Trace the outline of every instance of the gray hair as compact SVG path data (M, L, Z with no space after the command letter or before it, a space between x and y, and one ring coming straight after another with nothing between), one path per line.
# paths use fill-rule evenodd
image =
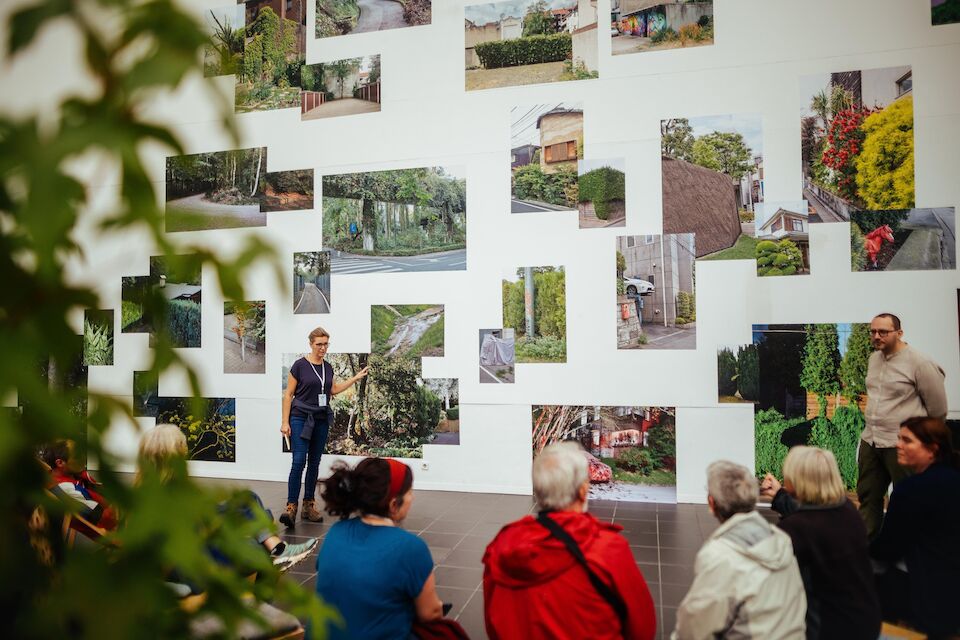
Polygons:
M708 495L713 498L715 515L722 523L737 513L747 513L754 510L759 496L759 488L757 480L746 467L729 461L721 460L709 465L707 471L707 485Z
M588 480L588 466L586 457L578 442L566 441L552 444L544 448L535 459L533 465L533 491L541 509L564 509L577 500L580 487Z

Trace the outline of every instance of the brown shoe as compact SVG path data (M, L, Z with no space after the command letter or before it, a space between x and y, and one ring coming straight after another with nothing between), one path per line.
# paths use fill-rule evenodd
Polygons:
M301 515L301 519L313 522L323 522L323 515L317 510L315 500L303 500Z
M295 524L298 509L296 502L287 502L285 510L280 516L279 519L280 523L284 524L288 528L293 528Z

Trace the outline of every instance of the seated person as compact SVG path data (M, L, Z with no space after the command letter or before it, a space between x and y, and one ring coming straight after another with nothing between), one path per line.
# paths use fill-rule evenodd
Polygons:
M320 482L326 512L341 518L326 534L317 561L316 592L326 603L338 609L345 623L345 628L329 623L327 630L327 638L409 638L415 620L426 622L442 619L442 604L436 592L432 558L426 543L415 535L399 527L409 511L413 502L412 473L409 467L394 459L364 458L352 469L341 461L333 464L331 476Z
M761 494L773 499L772 508L783 516L778 526L790 536L803 581L807 600L806 637L810 640L834 638L848 640L875 640L880 634L881 622L880 607L867 548L868 544L866 527L856 508L847 498L834 455L830 451L814 447L796 446L791 448L783 464L783 485L769 473L762 483Z
M806 600L800 574L789 536L766 521L754 508L759 497L757 480L746 467L726 461L717 461L708 466L708 503L711 513L722 523L710 536L696 555L693 584L677 610L674 639L733 638L760 638L771 640L804 638L805 629Z
M43 448L40 458L50 469L55 486L53 490L80 505L79 515L91 524L108 531L114 530L118 524L114 510L96 490L98 484L83 467L74 454L75 446L73 442L68 440L59 440ZM77 520L72 520L71 527L89 536L96 536L94 532Z
M483 585L486 630L491 639L536 638L618 638L650 640L656 635L656 618L651 595L619 525L601 522L586 511L589 486L587 458L578 443L563 442L549 445L535 458L533 466L533 490L547 524L530 515L505 526L487 548L483 560L485 567ZM548 526L558 526L578 548L591 572L604 585L598 588L574 553Z

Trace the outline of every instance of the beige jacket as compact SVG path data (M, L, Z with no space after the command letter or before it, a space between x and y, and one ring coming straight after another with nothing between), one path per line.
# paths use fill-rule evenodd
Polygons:
M882 351L875 351L869 358L866 385L868 399L865 418L866 424L862 437L863 441L880 448L891 448L896 446L900 426L906 419L918 416L945 417L948 410L943 369L907 344L902 349L887 358Z

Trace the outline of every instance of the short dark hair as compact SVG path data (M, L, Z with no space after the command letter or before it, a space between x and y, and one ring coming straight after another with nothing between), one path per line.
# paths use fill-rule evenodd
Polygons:
M321 482L321 496L325 504L325 509L329 514L347 518L355 512L388 517L390 509L389 493L391 477L390 463L384 458L364 458L352 469L343 461L335 462L332 466L332 474ZM404 479L397 497L398 505L402 504L403 498L412 486L413 476L409 466L405 465Z
M890 319L893 325L895 331L901 330L901 322L898 316L890 313L885 312L876 315L875 318L886 318Z
M55 468L57 459L68 461L70 457L70 444L68 440L58 440L43 447L40 456L44 463L48 465L51 469Z
M901 428L906 428L922 443L929 448L936 445L935 462L947 464L960 469L960 452L954 452L951 432L943 419L922 416L909 418L901 424Z

